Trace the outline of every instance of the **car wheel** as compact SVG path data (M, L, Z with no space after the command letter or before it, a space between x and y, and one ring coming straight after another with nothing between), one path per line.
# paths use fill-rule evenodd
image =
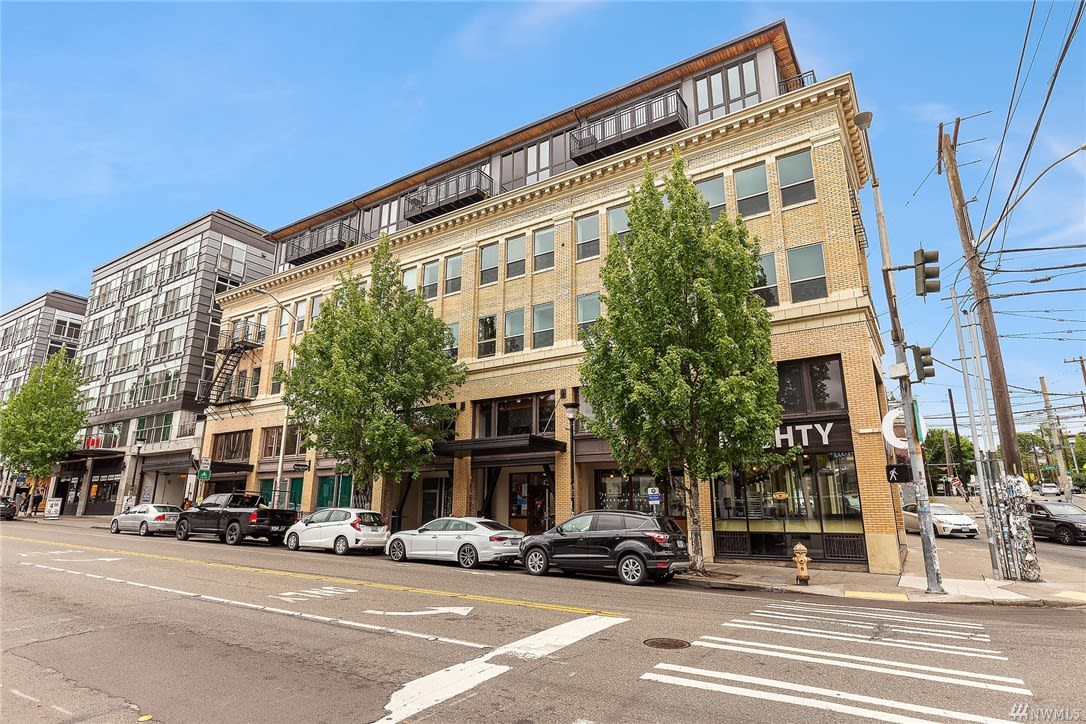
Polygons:
M396 562L402 562L407 560L406 550L405 545L402 540L397 539L390 544L389 551L389 557Z
M187 541L190 533L188 521L184 520L180 520L177 524L175 532L176 538L181 541Z
M629 554L620 559L618 565L618 574L623 583L630 585L640 585L645 579L647 574L645 564L639 556L633 554Z
M228 526L226 530L224 541L227 545L236 545L240 543L243 536L242 536L240 524L236 522L231 522Z
M347 538L340 536L334 540L334 552L338 555L346 555L349 551L349 544Z
M141 522L139 529L139 535L145 537L149 535L150 531L148 526L146 522Z
M1060 543L1066 545L1072 545L1074 542L1074 535L1072 529L1062 526L1056 529L1055 539Z
M544 575L549 571L550 565L549 559L547 553L540 548L531 548L524 558L524 565L530 574L539 576Z
M461 567L467 569L473 569L478 567L479 563L479 556L477 551L474 546L469 544L461 547L458 552L457 557L458 562Z
M114 534L119 534L120 530L118 521L113 520L110 525L110 532Z
M287 536L286 541L286 545L289 551L297 551L300 547L298 534L292 533Z

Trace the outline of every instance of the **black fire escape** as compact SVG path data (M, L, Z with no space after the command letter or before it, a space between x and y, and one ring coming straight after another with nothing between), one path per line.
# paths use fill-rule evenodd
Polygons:
M229 325L224 325L221 331L214 352L222 358L212 380L201 380L197 398L199 403L213 406L235 404L252 400L257 391L240 378L235 380L235 372L241 360L247 352L261 347L264 342L266 331L265 327L248 320L238 320Z

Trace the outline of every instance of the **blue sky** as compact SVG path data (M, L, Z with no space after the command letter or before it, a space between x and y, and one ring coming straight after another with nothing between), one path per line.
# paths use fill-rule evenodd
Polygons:
M1036 5L1023 68L1022 92L1008 131L988 213L984 211L1031 7L1029 3L531 3L76 3L4 3L0 11L2 94L2 309L8 309L55 287L87 295L92 268L216 207L271 230L783 17L803 67L822 79L853 72L861 107L875 114L871 135L895 265L907 264L920 244L941 251L945 294L960 267L961 249L944 176L934 174L938 122L992 111L962 123L961 174L977 233L998 217L1026 148L1077 5L1065 1ZM1086 294L1051 292L1086 285L1085 249L990 255L992 293L1044 292L994 302L1019 425L1031 429L1039 419L1038 377L1044 376L1066 429L1084 430L1083 377L1066 359L1086 355ZM1017 208L994 242L1005 249L1086 244L1086 153L1080 153L1048 172ZM1086 65L1080 37L1065 58L1023 175L1023 184L1086 140ZM957 367L958 350L947 300L913 297L911 272L896 275L907 341L932 346L937 359ZM948 426L947 387L952 388L963 425L965 404L961 375L939 364L936 378L914 389L931 426ZM881 325L888 331L871 187L861 191ZM1063 269L1036 273L1011 271L1053 266Z

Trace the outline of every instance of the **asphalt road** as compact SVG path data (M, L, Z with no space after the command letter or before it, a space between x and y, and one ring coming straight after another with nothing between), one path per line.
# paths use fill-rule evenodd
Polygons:
M631 588L609 579L553 574L539 579L518 570L465 571L444 564L392 562L382 557L287 551L256 542L233 548L209 541L113 536L104 531L21 526L0 529L2 620L2 719L11 722L134 722L148 716L160 722L604 722L837 721L857 718L887 721L1013 720L1011 715L1060 709L1086 717L1080 670L1086 643L1086 611L865 601L798 595L711 591L667 584ZM661 638L680 648L657 648L645 642Z

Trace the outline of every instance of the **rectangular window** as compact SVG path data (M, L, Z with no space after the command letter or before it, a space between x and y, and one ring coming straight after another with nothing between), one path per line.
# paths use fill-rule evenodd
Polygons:
M282 383L279 378L284 370L284 363L280 361L274 363L273 370L273 379L270 390L271 394L281 394Z
M448 330L451 336L450 345L445 350L448 357L452 359L458 359L459 331L460 322L454 322L447 325Z
M846 410L843 375L840 357L824 357L778 363L778 401L784 409L784 413L808 413Z
M251 398L256 398L259 394L259 390L261 381L262 369L261 367L253 367L251 373L248 392L247 396Z
M173 418L173 413L166 413L145 417L138 418L136 426L136 439L142 438L146 442L153 443L169 441Z
M276 426L262 429L262 436L261 457L268 458L278 456L280 448L280 442L282 434L282 430L281 426Z
M303 331L307 314L307 310L308 300L304 299L295 302L294 313L294 333L298 334Z
M598 212L576 219L576 242L577 248L576 257L578 261L599 255L600 251L599 234L599 225Z
M422 294L425 299L435 299L438 295L439 261L434 261L428 262L423 265L423 279Z
M522 309L506 312L505 316L504 339L504 353L512 353L524 350L524 312Z
M506 240L506 279L525 275L525 256L526 236L522 234Z
M793 303L827 297L827 289L824 262L822 251L822 244L818 243L787 250L787 255L789 279Z
M316 295L311 298L310 307L310 326L319 317L321 305L323 300L323 295Z
M533 405L533 397L522 397L500 400L497 404L497 436L529 434L532 432Z
M815 199L815 190L811 157L810 149L777 158L777 164L782 206L784 207L810 200Z
M739 215L745 217L751 216L769 211L769 205L768 188L764 162L751 167L736 171L734 175Z
M758 89L755 62L753 58L725 67L729 112L733 112L757 104L760 100Z
M554 264L554 227L537 230L533 232L533 271L537 272L544 270L553 268Z
M553 301L533 306L533 318L532 322L533 338L532 344L533 348L540 348L552 346L554 342L554 306Z
M725 209L724 181L723 176L713 177L696 183L695 186L709 206L709 209L712 221L716 222Z
M587 331L600 315L600 305L598 293L595 292L577 296L577 317L578 327L583 331Z
M445 258L445 294L447 295L459 292L461 289L461 271L462 259L461 255L458 255Z
M478 340L477 357L481 358L494 356L496 352L496 315L492 315L484 317L478 319Z
M613 235L617 235L620 240L624 238L629 229L628 212L627 214L628 205L625 205L608 210L607 215L608 232Z
M411 268L404 269L402 275L402 282L405 289L410 292L415 292L417 289L417 267L409 267Z
M761 255L760 264L753 291L763 298L765 307L777 306L779 303L774 252Z
M498 243L495 242L480 248L480 284L483 285L497 282L498 278L499 256L499 252Z
M695 81L695 88L697 119L698 124L726 115L726 101L723 88L723 73L720 69Z
M277 334L278 338L283 338L287 336L290 322L289 313L285 306L281 306L279 309L279 321Z

